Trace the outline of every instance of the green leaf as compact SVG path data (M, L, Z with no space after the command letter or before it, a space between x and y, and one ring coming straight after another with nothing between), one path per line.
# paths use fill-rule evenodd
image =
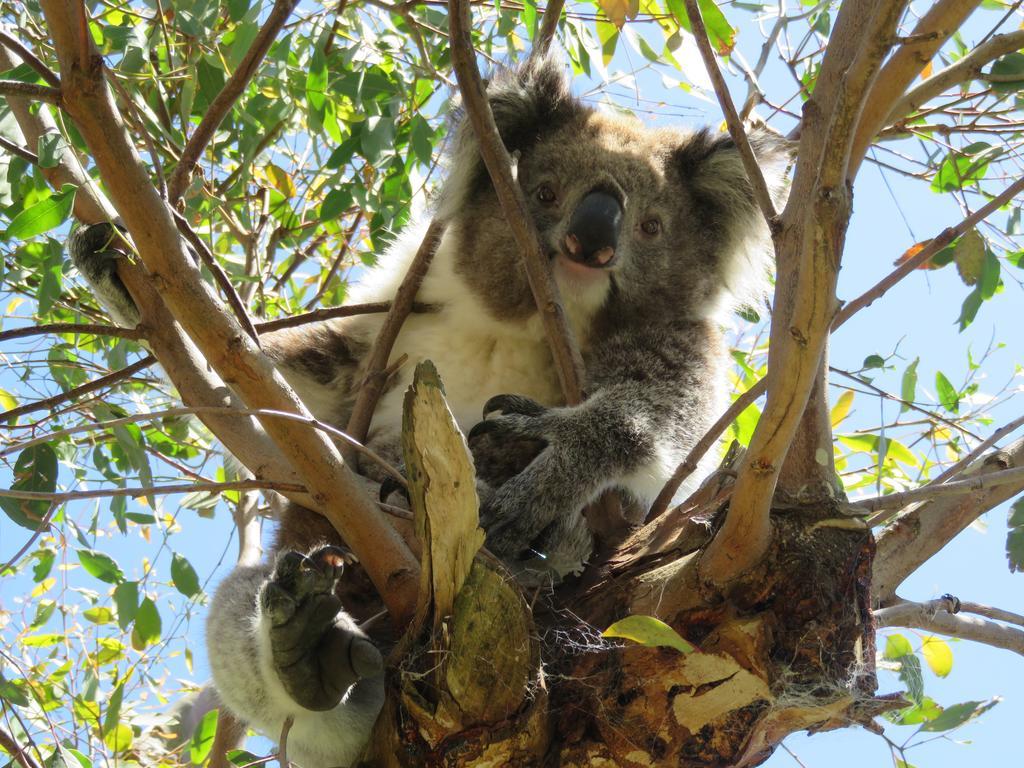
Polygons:
M94 550L81 549L77 552L80 563L88 573L103 582L113 584L120 584L124 579L124 575L121 569L114 559L104 553Z
M712 46L720 56L726 56L730 54L735 46L735 32L714 0L698 0L698 6ZM685 30L692 32L691 24L684 3L680 0L667 0L666 5L668 9Z
M57 470L57 454L49 442L28 447L19 454L14 467L14 481L11 486L11 490L52 493L56 490ZM27 500L3 497L0 500L0 507L16 524L35 532L52 504L45 500Z
M204 764L212 748L217 729L218 710L214 709L205 713L202 719L193 732L189 745L190 762L197 765Z
M26 693L26 689L22 683L17 683L7 680L0 672L0 701L9 702L21 707L25 707L29 705L29 699Z
M1012 505L1008 515L1008 533L1006 543L1006 553L1010 572L1024 572L1024 496L1020 496Z
M918 380L917 368L920 358L918 357L906 367L902 376L901 385L901 399L906 402L901 405L900 413L910 410L908 403L913 403L916 398L916 388Z
M937 637L927 635L922 642L922 653L933 673L940 677L945 677L951 672L953 664L953 656L951 648L947 642Z
M602 636L627 639L646 647L671 647L683 653L690 653L696 650L694 646L683 638L671 627L657 618L643 615L632 615L614 623L602 632Z
M123 698L123 682L118 684L110 696L107 703L105 715L102 726L102 731L104 736L115 730L118 724Z
M940 371L936 373L935 383L941 405L948 411L954 413L958 412L960 399L959 394L943 373Z
M991 161L1002 154L1004 150L1000 147L995 147L985 142L975 142L961 149L953 149L943 161L931 183L931 189L936 192L947 192L959 190L977 182L984 178Z
M59 133L53 132L40 135L37 142L37 149L38 163L41 168L51 168L56 167L59 163L60 157L66 145L63 136Z
M92 623L99 625L107 624L113 622L115 617L114 612L104 606L100 606L87 609L83 611L83 617Z
M137 614L139 599L138 582L134 581L121 582L114 590L113 597L117 612L118 626L125 631Z
M910 700L918 704L922 702L924 694L922 669L918 657L913 654L902 656L899 677L907 686L907 694Z
M989 83L994 93L1010 93L1024 89L1024 54L1017 52L1013 52L995 61L990 70L989 74L996 76L999 81Z
M321 116L324 108L328 83L328 73L326 57L321 47L317 46L312 55L307 72L305 87L306 96L313 111Z
M60 192L55 193L24 210L15 217L5 231L5 239L24 240L49 231L61 225L70 215L75 198L76 188L71 185L65 185Z
M906 637L899 633L895 633L888 636L884 653L885 660L897 660L905 656L913 655L913 649L911 644Z
M173 583L175 587L179 592L187 597L193 597L201 592L198 577L194 569L186 558L177 553L174 553L171 565L171 574Z
M929 732L938 732L947 731L960 726L995 706L1001 700L996 697L986 702L970 701L945 707L940 715L922 726L921 730Z
M43 626L53 614L56 608L56 602L52 600L42 600L37 604L35 616L30 624L30 628L35 629Z
M957 321L960 332L964 331L974 320L983 302L983 297L981 289L977 288L971 291L962 303L960 314Z
M960 238L954 245L953 254L958 273L966 286L975 286L982 275L985 265L986 244L984 238L976 229L972 229Z
M885 360L880 356L876 354L872 354L865 358L862 365L862 369L879 369L884 368Z
M142 601L136 614L132 638L133 647L140 651L160 639L162 628L162 622L156 605L150 598L146 597Z

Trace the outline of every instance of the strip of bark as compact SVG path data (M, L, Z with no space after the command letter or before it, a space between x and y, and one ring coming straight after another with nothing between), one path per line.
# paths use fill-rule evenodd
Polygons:
M168 199L172 205L179 199L187 186L194 167L222 121L250 82L277 35L299 0L276 0L274 6L239 65L210 105L199 125L187 141L178 163L168 181Z
M876 602L884 605L891 600L896 590L904 580L982 514L1018 494L1024 483L1006 483L986 489L968 497L961 495L938 499L904 512L878 536L873 582ZM1024 465L1024 438L974 463L964 474L987 474Z
M766 550L770 534L769 512L783 461L792 444L820 366L826 340L836 309L835 287L851 206L847 172L852 134L865 97L892 38L897 20L905 5L901 0L879 4L847 0L839 11L813 95L804 106L805 117L793 186L776 241L778 268L770 342L768 399L739 472L726 521L703 555L701 575L717 583L729 582L758 562Z
M444 226L440 221L434 220L430 224L402 282L397 290L385 320L364 363L363 378L345 431L361 444L365 442L376 405L390 377L386 372L393 346L404 323L414 305L414 300L442 237Z
M981 0L938 0L921 18L909 36L910 40L899 47L882 69L867 98L857 127L850 159L850 179L855 178L868 147L885 124L889 114L908 88L947 40L953 35L980 4Z
M176 228L169 204L159 197L132 146L105 82L102 58L93 51L82 61L77 49L72 0L42 0L43 9L60 62L66 109L88 144L110 194L161 297L211 365L250 406L309 415L275 367L244 332L203 281ZM328 437L294 422L268 418L262 425L309 490L315 508L325 514L366 568L396 622L403 625L414 611L417 585L417 564L407 546L359 484Z
M465 111L474 131L481 156L488 171L502 210L521 253L529 284L539 311L557 371L566 405L575 405L582 401L583 364L536 230L530 218L522 191L511 174L511 159L499 135L476 62L476 54L472 44L470 3L465 0L449 0L449 30L452 62L459 85Z
M770 229L774 235L777 225L777 214L761 169L751 147L741 120L734 105L719 67L698 5L697 0L684 0L687 12L698 49L714 88L731 136L739 153L756 201Z
M60 89L61 84L58 76L40 59L27 47L5 29L0 29L0 43L19 57L43 78L53 89Z
M916 603L908 601L901 601L895 605L874 611L875 621L879 627L897 626L922 629L959 638L978 642L1024 655L1024 630L1009 627L990 620L950 613L935 605L936 601L928 603Z

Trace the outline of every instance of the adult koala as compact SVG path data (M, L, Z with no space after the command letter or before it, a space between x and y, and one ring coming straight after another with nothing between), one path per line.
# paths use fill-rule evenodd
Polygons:
M724 349L717 325L724 311L759 291L768 268L766 233L738 153L727 135L645 127L632 118L599 112L571 95L561 64L543 59L496 76L487 91L504 144L518 155L518 176L586 362L585 402L564 407L544 334L515 244L467 124L459 127L449 174L436 210L446 228L418 297L438 310L409 317L392 352L410 359L378 406L367 442L379 452L398 456L402 397L416 362L431 358L441 373L455 418L468 435L482 479L482 518L489 548L521 574L566 573L581 568L593 544L580 512L605 489L618 488L647 505L725 405ZM305 768L349 765L357 759L382 702L381 655L352 619L358 608L341 602L335 593L342 557L336 532L318 515L293 506L282 515L272 563L237 570L220 585L209 614L208 642L215 683L227 707L252 726L275 738L287 716L295 718L289 737L290 757ZM265 335L262 342L317 419L343 426L347 421L364 356L383 320L365 315ZM116 318L129 324L138 314L112 269L110 227L98 226L77 233L71 246L76 263ZM407 231L353 295L355 302L390 299L419 243L423 227ZM750 136L772 192L782 194L790 150L766 132ZM536 446L525 462L509 469L500 447L512 443Z

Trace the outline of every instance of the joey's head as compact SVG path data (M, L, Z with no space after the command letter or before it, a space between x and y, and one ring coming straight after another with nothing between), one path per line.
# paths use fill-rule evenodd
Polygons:
M642 313L670 313L678 317L708 317L734 296L741 301L750 299L763 286L770 262L766 228L749 187L740 157L728 135L646 127L635 119L596 110L571 95L562 64L549 58L500 75L488 86L488 94L503 143L516 160L517 179L570 314L589 316L605 305ZM448 179L438 211L458 235L456 270L494 315L503 319L526 318L534 312L534 305L516 243L504 217L468 125L460 126ZM750 138L771 190L781 199L790 152L785 142L764 131L753 131Z

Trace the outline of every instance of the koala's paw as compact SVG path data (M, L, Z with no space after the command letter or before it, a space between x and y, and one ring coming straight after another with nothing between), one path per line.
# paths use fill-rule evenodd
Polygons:
M547 442L540 437L515 435L516 426L493 418L479 423L470 433L469 443L473 456L477 477L490 487L497 488L521 472L541 453ZM543 415L547 409L531 400L519 396L501 395L488 401L484 409L484 414L515 415L525 417L517 428L526 433L543 432L543 427L537 424L533 430L526 419Z
M108 222L93 225L76 227L71 233L68 242L68 251L75 266L92 288L98 300L117 322L133 328L139 321L138 311L130 295L117 274L117 262L131 253L131 249L122 235L122 228Z
M260 594L261 613L268 623L272 658L281 684L298 705L310 710L325 711L336 706L350 687L360 679L379 674L383 668L383 660L379 651L360 631L343 609L334 589L349 554L334 546L324 546L307 555L292 551L279 555L273 575L264 585Z

